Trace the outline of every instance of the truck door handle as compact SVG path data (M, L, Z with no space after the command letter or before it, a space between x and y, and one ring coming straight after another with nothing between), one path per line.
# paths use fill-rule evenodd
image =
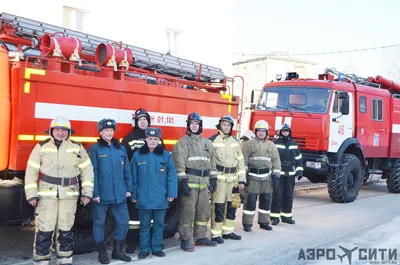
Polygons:
M385 129L383 128L380 129L381 132L385 132Z

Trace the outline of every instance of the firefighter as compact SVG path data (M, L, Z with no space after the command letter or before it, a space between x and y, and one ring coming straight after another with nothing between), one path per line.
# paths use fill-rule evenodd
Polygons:
M124 137L122 141L122 145L126 148L128 155L129 162L130 160L131 162L134 152L140 149L145 143L145 131L147 127L150 127L151 122L149 113L142 108L138 108L135 112L133 116L133 121L134 127L133 131ZM138 211L136 208L135 204L133 204L131 200L128 200L128 206L130 218L129 227L130 229L127 234L126 239L127 246L126 251L128 253L134 253L137 247L140 243L140 224Z
M165 254L162 250L162 245L165 213L168 207L168 203L173 201L177 196L178 184L176 169L170 153L163 148L159 143L161 136L161 130L157 128L148 128L145 130L146 138L146 144L137 152L135 152L132 163L133 183L133 193L132 198L137 204L139 210L140 224L140 252L137 258L142 259L148 257L151 247L152 255L164 258ZM150 231L152 219L154 221L152 231Z
M211 201L211 232L212 240L220 244L224 243L224 239L240 240L241 236L234 233L236 209L241 207L239 189L242 189L246 181L246 174L243 156L238 141L232 135L232 131L234 124L233 118L229 114L222 117L217 125L218 133L210 138L213 143L216 162L218 184L216 191L212 194Z
M256 208L257 198L259 197L258 223L261 229L272 230L270 223L270 209L272 196L272 192L278 188L281 169L279 154L277 149L273 142L268 139L268 132L269 126L267 122L263 120L258 120L255 125L255 139L245 142L242 150L247 170L247 193L245 196L242 222L244 230L245 231L250 233Z
M94 145L90 146L88 150L94 169L94 188L92 212L93 220L93 235L99 251L99 263L106 264L110 263L107 253L104 240L104 226L108 209L110 209L116 221L116 230L114 238L114 248L112 254L113 259L125 261L131 261L131 258L125 255L123 251L123 246L126 234L129 228L129 215L127 205L127 198L130 198L133 191L132 178L129 161L125 147L121 145L117 139L113 138L116 128L116 122L112 119L103 119L98 122L97 127L100 137Z
M173 148L172 153L173 159L178 173L180 198L180 206L179 231L181 242L181 248L185 251L194 252L193 242L196 237L196 246L216 246L216 242L209 240L206 236L208 222L211 214L209 199L209 192L214 193L217 187L217 173L212 142L208 139L201 136L203 125L203 121L201 117L198 113L194 112L188 115L187 120L187 134L180 139Z
M297 175L300 179L303 174L303 167L302 156L296 142L292 140L291 129L288 124L283 124L283 125L279 133L279 138L274 143L278 149L281 161L281 166L282 168L279 186L280 188L274 193L271 210L271 215L272 225L278 225L280 217L283 223L295 224L295 220L292 219L292 215L293 195L295 183L295 178Z
M36 224L33 257L35 264L49 264L51 257L51 247L55 233L57 258L58 258L57 264L72 264L72 258L74 241L71 229L74 223L78 197L80 196L81 203L85 205L89 203L93 194L93 168L89 157L86 151L81 144L73 141L70 138L73 132L70 121L62 117L57 117L51 121L49 132L50 138L37 144L30 155L27 165L25 180L25 191L27 200L33 207L37 206L36 211ZM40 171L42 175L38 183L38 175ZM79 183L81 183L81 194L79 191Z
M245 143L246 142L255 138L255 135L253 131L250 130L246 130L242 136L241 135L240 142L240 147L242 148ZM244 201L245 194L247 194L247 185L244 185L244 186L240 191L239 190L240 194L241 203L245 202Z

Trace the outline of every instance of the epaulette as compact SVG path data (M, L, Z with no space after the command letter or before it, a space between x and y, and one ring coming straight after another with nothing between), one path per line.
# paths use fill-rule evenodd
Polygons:
M211 140L213 143L216 138L217 138L218 134L216 134L212 136L208 139Z
M40 146L42 146L47 143L50 142L51 139L49 138L43 141L39 142Z

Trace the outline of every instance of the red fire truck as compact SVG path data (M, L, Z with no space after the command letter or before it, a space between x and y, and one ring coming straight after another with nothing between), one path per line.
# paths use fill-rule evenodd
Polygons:
M365 78L354 75L349 75L327 68L324 74L318 75L318 80L308 79L300 79L297 73L288 73L284 81L272 82L265 85L257 102L252 105L252 113L249 127L254 128L255 122L263 118L270 124L270 137L273 138L283 123L289 124L293 131L293 139L299 144L304 160L304 174L311 182L327 182L330 199L336 202L345 203L354 201L358 195L361 185L366 182L382 178L387 180L387 186L390 192L400 194L400 85L380 76ZM254 101L254 90L250 101Z
M99 120L106 117L115 119L117 123L116 137L121 139L132 130L132 116L135 110L141 107L150 112L152 126L161 128L163 132L163 141L169 151L186 132L186 117L190 112L197 111L203 118L203 136L208 137L216 132L215 126L221 116L230 113L238 123L239 98L232 95L234 79L226 77L221 69L130 45L120 43L83 33L8 14L2 13L0 19L0 174L0 223L20 222L32 216L32 209L25 201L23 187L24 172L29 155L36 143L49 137L45 132L53 118L60 115L71 120L75 133L72 138L87 147L98 138L96 125ZM166 214L166 237L175 234L178 214L178 206L172 203ZM77 215L75 229L89 231L91 226L87 211L81 207Z

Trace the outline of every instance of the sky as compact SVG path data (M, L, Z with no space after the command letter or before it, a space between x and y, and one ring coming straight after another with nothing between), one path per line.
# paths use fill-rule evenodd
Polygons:
M325 55L298 55L293 57L310 60L320 64L322 72L325 67L334 67L338 70L352 72L361 76L390 75L397 78L396 73L400 79L400 71L394 71L400 64L400 0L338 0L332 1L306 0L233 0L233 7L232 28L233 32L232 41L234 57L234 61L240 60L244 56L239 54L262 54L274 52L287 52L297 54L326 52L359 49L399 44L398 48L379 49L359 52Z

